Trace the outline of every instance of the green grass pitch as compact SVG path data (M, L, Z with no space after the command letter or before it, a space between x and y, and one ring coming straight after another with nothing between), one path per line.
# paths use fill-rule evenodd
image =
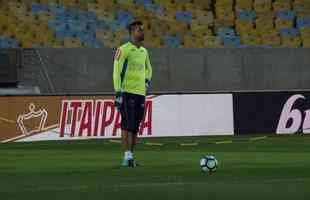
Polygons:
M109 140L70 141L0 144L0 200L7 200L23 199L41 200L118 199L126 200L153 199L159 200L164 199L176 200L185 199L199 199L220 200L229 199L272 200L310 199L310 137L306 135L292 136L270 136L266 137L248 136L160 138L152 139L141 139L134 156L143 165L136 168L123 168L119 167L123 155L120 150L120 144ZM206 154L214 154L220 163L217 172L210 176L202 174L199 167L199 159Z

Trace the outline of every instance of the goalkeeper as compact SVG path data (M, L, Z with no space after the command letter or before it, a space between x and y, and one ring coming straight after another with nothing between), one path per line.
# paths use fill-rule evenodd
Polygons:
M143 23L139 21L135 21L128 26L128 29L131 41L128 42L120 46L117 50L114 57L114 62L113 79L115 92L115 104L121 115L121 127L122 147L124 152L124 156L122 166L129 167L133 167L137 166L133 153L137 140L137 136L141 122L144 116L145 104L145 97L150 86L152 74L152 68L150 62L148 51L142 46L144 39Z

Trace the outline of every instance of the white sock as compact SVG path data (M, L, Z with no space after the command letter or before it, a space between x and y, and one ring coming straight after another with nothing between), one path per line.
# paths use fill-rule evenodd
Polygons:
M124 157L126 160L133 159L133 153L130 151L125 151L124 156Z

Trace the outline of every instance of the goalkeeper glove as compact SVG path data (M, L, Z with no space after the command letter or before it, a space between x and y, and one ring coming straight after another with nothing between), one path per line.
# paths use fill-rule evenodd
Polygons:
M117 107L118 111L120 109L123 103L123 97L122 92L116 92L115 96L115 100L114 103L115 107Z
M151 81L147 79L145 81L146 93L147 95L150 91L151 87Z

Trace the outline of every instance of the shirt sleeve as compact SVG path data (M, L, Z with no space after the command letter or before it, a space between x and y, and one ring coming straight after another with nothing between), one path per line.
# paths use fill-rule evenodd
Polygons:
M120 92L122 88L121 83L122 85L121 74L122 70L126 57L124 49L123 49L120 47L116 50L114 58L113 74L113 78L114 88L115 92Z
M149 54L147 51L146 64L146 79L148 79L150 81L152 78L152 67L150 61Z

